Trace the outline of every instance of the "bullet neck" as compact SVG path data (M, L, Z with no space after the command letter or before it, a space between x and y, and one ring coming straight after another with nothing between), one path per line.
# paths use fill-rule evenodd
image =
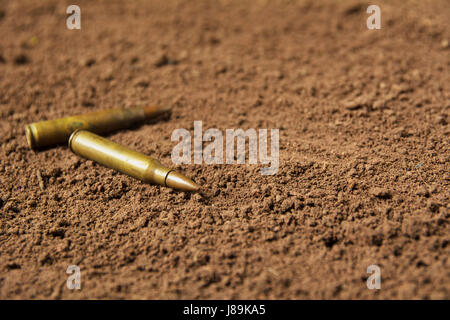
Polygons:
M166 181L168 175L172 170L168 168L163 166L159 161L155 160L154 159L153 164L150 164L148 169L147 170L146 177L147 182L158 184L163 186L167 186Z

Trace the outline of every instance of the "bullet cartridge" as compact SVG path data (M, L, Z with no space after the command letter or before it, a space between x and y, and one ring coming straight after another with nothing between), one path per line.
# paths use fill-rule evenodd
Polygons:
M66 143L70 135L77 129L86 129L99 134L103 134L117 130L127 128L168 111L169 109L156 106L149 107L119 108L106 110L52 120L32 123L25 126L25 132L28 144L33 149L59 144Z
M70 151L84 158L92 160L105 166L123 173L145 182L165 186L184 191L196 191L201 187L188 178L181 174L163 166L159 161L141 153L132 150L86 130L77 129L70 137L68 143Z

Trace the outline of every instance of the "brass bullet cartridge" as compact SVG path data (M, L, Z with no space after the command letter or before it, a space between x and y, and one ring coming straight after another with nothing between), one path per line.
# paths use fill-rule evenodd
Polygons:
M70 135L77 129L86 129L99 134L103 134L117 130L131 127L133 125L169 111L171 109L155 106L148 107L122 108L104 110L75 116L71 116L63 118L33 123L25 126L25 132L28 144L33 149L57 144L66 143Z
M88 131L78 129L70 136L68 144L71 151L81 157L95 161L105 166L131 176L147 183L157 184L184 191L196 191L201 187L188 178L181 174L163 166L159 161L143 154L132 150Z

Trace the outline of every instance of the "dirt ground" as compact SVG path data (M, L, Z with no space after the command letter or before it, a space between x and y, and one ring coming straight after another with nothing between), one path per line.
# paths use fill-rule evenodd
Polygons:
M450 50L450 2L446 0L410 1L378 1L381 9L382 30L367 30L367 1L199 1L75 1L81 7L81 30L66 29L66 7L74 1L16 1L0 0L0 299L67 299L91 298L161 299L309 299L450 298L449 166ZM33 153L27 146L23 128L27 123L108 108L156 104L173 107L170 119L114 133L109 138L161 160L163 164L179 170L203 186L205 194L189 194L143 183L73 155L64 145ZM259 165L173 165L171 158L173 129L184 128L193 131L193 120L203 120L203 128L280 128L280 169L275 176L262 176ZM68 265L79 265L81 272L81 290L69 290L66 285ZM381 290L369 290L366 285L369 265L381 267Z

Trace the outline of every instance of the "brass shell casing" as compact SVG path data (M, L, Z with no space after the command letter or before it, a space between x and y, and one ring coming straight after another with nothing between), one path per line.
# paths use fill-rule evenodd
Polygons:
M132 150L88 131L79 129L71 134L68 145L70 150L81 157L92 160L110 168L131 176L147 183L152 183L166 186L166 179L168 175L172 170L163 166L159 161L143 154Z
M25 132L28 144L33 149L59 144L66 143L70 135L77 129L86 129L99 134L103 134L117 130L128 128L135 124L168 111L170 109L154 106L149 107L138 107L126 109L122 108L106 110L52 120L38 122L26 125Z

